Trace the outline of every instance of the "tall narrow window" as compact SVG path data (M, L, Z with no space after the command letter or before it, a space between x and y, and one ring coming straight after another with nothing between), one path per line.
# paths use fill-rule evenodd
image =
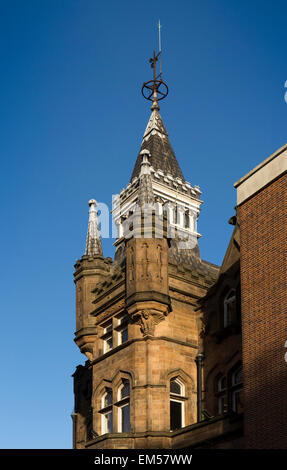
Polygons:
M101 433L103 434L108 433L112 433L113 431L113 396L112 389L108 387L102 397L101 404L102 407L100 411L101 415Z
M227 383L226 376L220 376L216 381L216 386L217 406L217 410L218 414L222 414L226 412L227 412L228 408L227 391Z
M103 341L104 343L104 347L103 352L105 353L109 351L113 348L113 320L111 319L102 325L102 326L104 329L104 333L102 336Z
M184 385L176 378L170 379L170 430L172 431L184 427Z
M118 432L130 432L130 384L128 380L124 379L118 390L118 400L117 404L118 408Z
M231 402L232 410L237 413L239 413L243 411L243 383L242 366L238 366L236 370L234 370L231 376Z
M177 204L176 204L173 210L173 222L174 224L178 224L179 222L178 217L179 219L178 215L179 216L178 212L178 208Z
M118 337L117 343L118 345L122 344L127 341L128 341L128 315L126 314L121 314L121 315L117 317L118 324L116 328Z
M231 289L226 296L224 300L224 327L226 327L232 324L236 317L236 293L235 289Z
M189 210L186 210L184 214L184 224L185 228L189 228L190 226L190 215Z

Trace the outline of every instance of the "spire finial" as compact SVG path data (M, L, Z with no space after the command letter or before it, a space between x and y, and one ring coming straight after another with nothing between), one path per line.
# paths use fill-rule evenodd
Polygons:
M149 59L150 64L153 69L153 80L148 81L143 84L141 92L144 97L145 98L153 102L151 110L159 110L159 106L158 101L163 99L167 96L168 92L168 88L166 84L162 79L161 58L162 51L161 50L161 30L162 26L159 19L158 27L159 33L159 51L157 56L154 50L153 57ZM160 66L160 73L156 76L156 62L159 60Z
M102 246L99 228L98 224L97 209L96 211L97 201L94 199L90 199L88 203L90 207L89 214L89 220L87 237L86 244L86 250L85 254L92 257L97 256L102 256L103 254Z

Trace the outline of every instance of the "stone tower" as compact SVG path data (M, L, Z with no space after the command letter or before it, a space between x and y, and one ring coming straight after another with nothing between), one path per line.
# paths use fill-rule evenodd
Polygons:
M113 215L118 231L118 236L115 242L115 256L113 261L103 256L97 218L96 201L90 200L90 217L85 255L75 264L76 304L76 325L75 342L88 359L83 367L79 365L74 375L75 409L73 414L74 424L74 448L166 448L182 446L183 429L201 420L201 362L202 325L197 308L197 300L203 296L214 282L218 273L217 267L201 259L198 244L199 235L196 226L201 204L199 187L192 185L185 180L170 143L168 135L159 112L157 95L154 91L152 110L130 181L114 200Z

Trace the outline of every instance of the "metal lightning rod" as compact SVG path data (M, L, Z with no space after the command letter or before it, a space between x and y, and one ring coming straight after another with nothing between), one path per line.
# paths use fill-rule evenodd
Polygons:
M158 33L159 47L159 51L156 55L155 49L153 53L153 57L148 60L153 70L153 79L143 83L142 87L141 92L144 98L153 102L151 109L154 110L156 109L159 110L158 102L166 97L168 93L168 87L166 83L162 79L161 56L161 30L162 26L159 19L158 24ZM160 65L160 72L157 76L156 69L156 63L159 59Z
M162 74L161 59L161 30L162 24L161 26L160 19L158 23L159 39L159 53L160 69L160 78L162 78Z

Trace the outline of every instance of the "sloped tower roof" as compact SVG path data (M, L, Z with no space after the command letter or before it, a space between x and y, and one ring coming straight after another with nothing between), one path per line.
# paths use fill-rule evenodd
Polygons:
M168 93L168 87L162 79L162 74L156 75L156 63L161 53L156 56L154 51L154 56L150 61L154 74L153 80L145 82L142 87L142 94L147 100L152 101L151 113L141 144L129 184L123 189L115 200L113 211L115 222L119 229L119 234L115 257L119 263L123 262L125 254L120 241L129 233L130 227L126 222L137 210L137 206L143 207L147 204L154 204L158 213L165 214L167 223L167 235L169 239L168 257L170 263L180 266L185 266L194 272L196 276L201 275L214 279L218 273L218 267L201 259L198 243L198 239L201 235L197 231L197 222L202 202L200 198L201 191L197 185L193 187L184 177L169 140L168 134L159 111L159 101L165 98ZM134 228L133 223L129 224Z
M159 108L158 106L153 109L143 137L141 146L134 168L131 179L132 180L140 175L141 164L142 160L141 156L143 150L148 150L150 154L150 163L153 168L156 171L160 169L166 174L170 174L175 178L179 178L184 181L183 175L173 150L168 137L168 134L159 113Z

